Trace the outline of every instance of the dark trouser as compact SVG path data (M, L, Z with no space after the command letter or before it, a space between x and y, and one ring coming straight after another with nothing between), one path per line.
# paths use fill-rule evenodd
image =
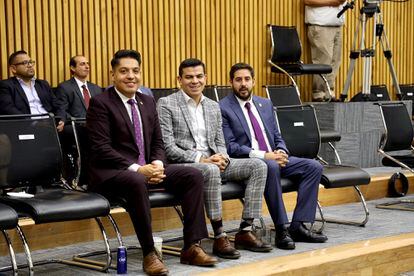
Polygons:
M297 202L293 216L292 221L299 222L313 222L315 218L315 214L317 205L317 200L320 180L323 168L321 164L315 160L290 156L286 167L282 168L273 160L264 160L268 166L268 177L264 194L269 212L275 225L284 224L288 223L288 220L282 196L281 177L291 178L298 183L298 191Z
M181 205L184 216L184 245L187 247L191 244L208 236L205 220L203 194L204 190L202 173L193 168L173 165L168 165L165 170L166 177L163 182L165 189L178 197L181 201ZM121 197L125 199L127 203L126 208L129 214L139 241L142 247L144 252L154 247L151 222L150 204L148 194L148 187L152 187L156 188L156 185L147 184L143 175L131 171L125 170L110 180L93 188L93 191L100 193L109 199L117 197Z

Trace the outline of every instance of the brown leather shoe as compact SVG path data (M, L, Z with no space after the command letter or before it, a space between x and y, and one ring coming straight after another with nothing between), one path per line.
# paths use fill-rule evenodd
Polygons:
M144 272L148 275L155 276L168 275L168 270L160 258L156 253L155 251L152 251L144 257L143 264L143 268Z
M229 259L237 259L240 257L240 253L231 245L229 240L227 236L223 236L214 240L213 247L213 254L217 255L219 257Z
M181 253L180 262L183 264L195 265L200 266L213 266L219 261L214 257L209 256L202 248L201 248L199 244L192 244L191 247L186 250L182 250Z
M243 249L255 252L269 252L273 249L271 245L262 241L261 239L255 236L252 232L253 231L241 231L235 234L235 248L238 249Z

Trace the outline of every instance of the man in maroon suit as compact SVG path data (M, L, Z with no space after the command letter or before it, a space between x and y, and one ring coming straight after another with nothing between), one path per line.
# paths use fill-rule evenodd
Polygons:
M181 204L184 215L184 245L181 255L181 263L194 265L213 266L218 260L206 254L200 246L200 240L207 237L207 231L205 221L203 203L203 177L198 170L175 165L167 165L155 102L153 98L137 92L141 78L141 58L139 53L133 50L121 50L116 52L111 62L114 87L91 99L87 115L87 127L90 143L90 186L92 191L98 192L108 197L120 196L126 199L128 211L144 254L143 269L148 275L163 275L169 273L155 250L151 225L150 204L148 196L148 187L162 185L181 199Z

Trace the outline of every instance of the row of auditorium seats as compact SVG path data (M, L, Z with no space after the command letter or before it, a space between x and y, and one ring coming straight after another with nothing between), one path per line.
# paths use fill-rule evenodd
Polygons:
M20 115L18 116L0 116L0 144L1 148L0 185L2 192L0 210L0 229L4 234L9 245L12 262L10 267L1 268L0 272L12 270L17 272L17 268L28 267L30 275L34 271L33 267L45 261L33 262L31 256L30 250L24 234L17 224L17 217L31 217L36 224L91 218L96 219L103 236L105 247L105 262L92 264L80 255L71 260L49 260L55 262L77 265L102 271L107 271L112 261L112 256L105 230L100 221L101 217L107 216L112 223L117 233L118 243L123 243L115 222L109 213L111 206L122 204L122 200L106 199L94 193L88 193L80 189L82 185L77 180L69 184L78 184L78 188L74 185L69 185L61 182L62 160L62 154L54 122L53 115L47 116ZM313 106L300 106L280 107L277 112L277 116L281 131L290 151L295 155L310 158L317 158L320 142L320 136ZM325 165L321 183L326 189L354 186L360 196L363 203L366 217L362 222L346 222L362 226L367 222L368 214L363 197L357 186L368 184L370 180L369 175L360 169L347 166ZM13 249L5 231L16 227L22 241L27 260L27 265L17 265L14 256ZM161 188L150 192L151 207L176 207L180 202ZM232 199L242 199L244 195L244 188L236 183L223 183L223 200ZM293 181L284 178L283 183L283 192L296 191L297 187ZM73 120L74 134L82 129L83 120ZM33 197L27 198L27 193L19 192L28 190L37 191ZM307 128L295 128L298 122ZM384 138L387 143L391 143L389 139ZM83 135L76 135L77 139Z

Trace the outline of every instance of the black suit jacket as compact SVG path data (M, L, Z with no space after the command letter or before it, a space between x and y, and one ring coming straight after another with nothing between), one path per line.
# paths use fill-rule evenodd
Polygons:
M23 89L15 76L8 79L0 81L0 115L6 115L29 114L31 113L29 103L26 95ZM65 113L59 100L55 95L51 89L47 81L38 79L35 79L35 88L39 98L43 106L47 112L51 112L65 120Z
M87 131L90 145L89 174L91 186L98 185L115 176L129 167L132 163L137 163L139 152L135 139L133 126L124 104L113 87L106 91L92 98L87 112L86 123ZM142 121L145 151L145 159L147 164L155 160L161 160L166 164L165 152L154 98L137 92L135 98L136 98Z
M59 98L66 113L66 119L69 119L70 117L81 118L85 118L87 109L86 108L82 92L77 84L76 80L72 76L72 78L59 84L56 90L56 96ZM92 98L102 92L102 88L95 84L88 82L86 83Z

